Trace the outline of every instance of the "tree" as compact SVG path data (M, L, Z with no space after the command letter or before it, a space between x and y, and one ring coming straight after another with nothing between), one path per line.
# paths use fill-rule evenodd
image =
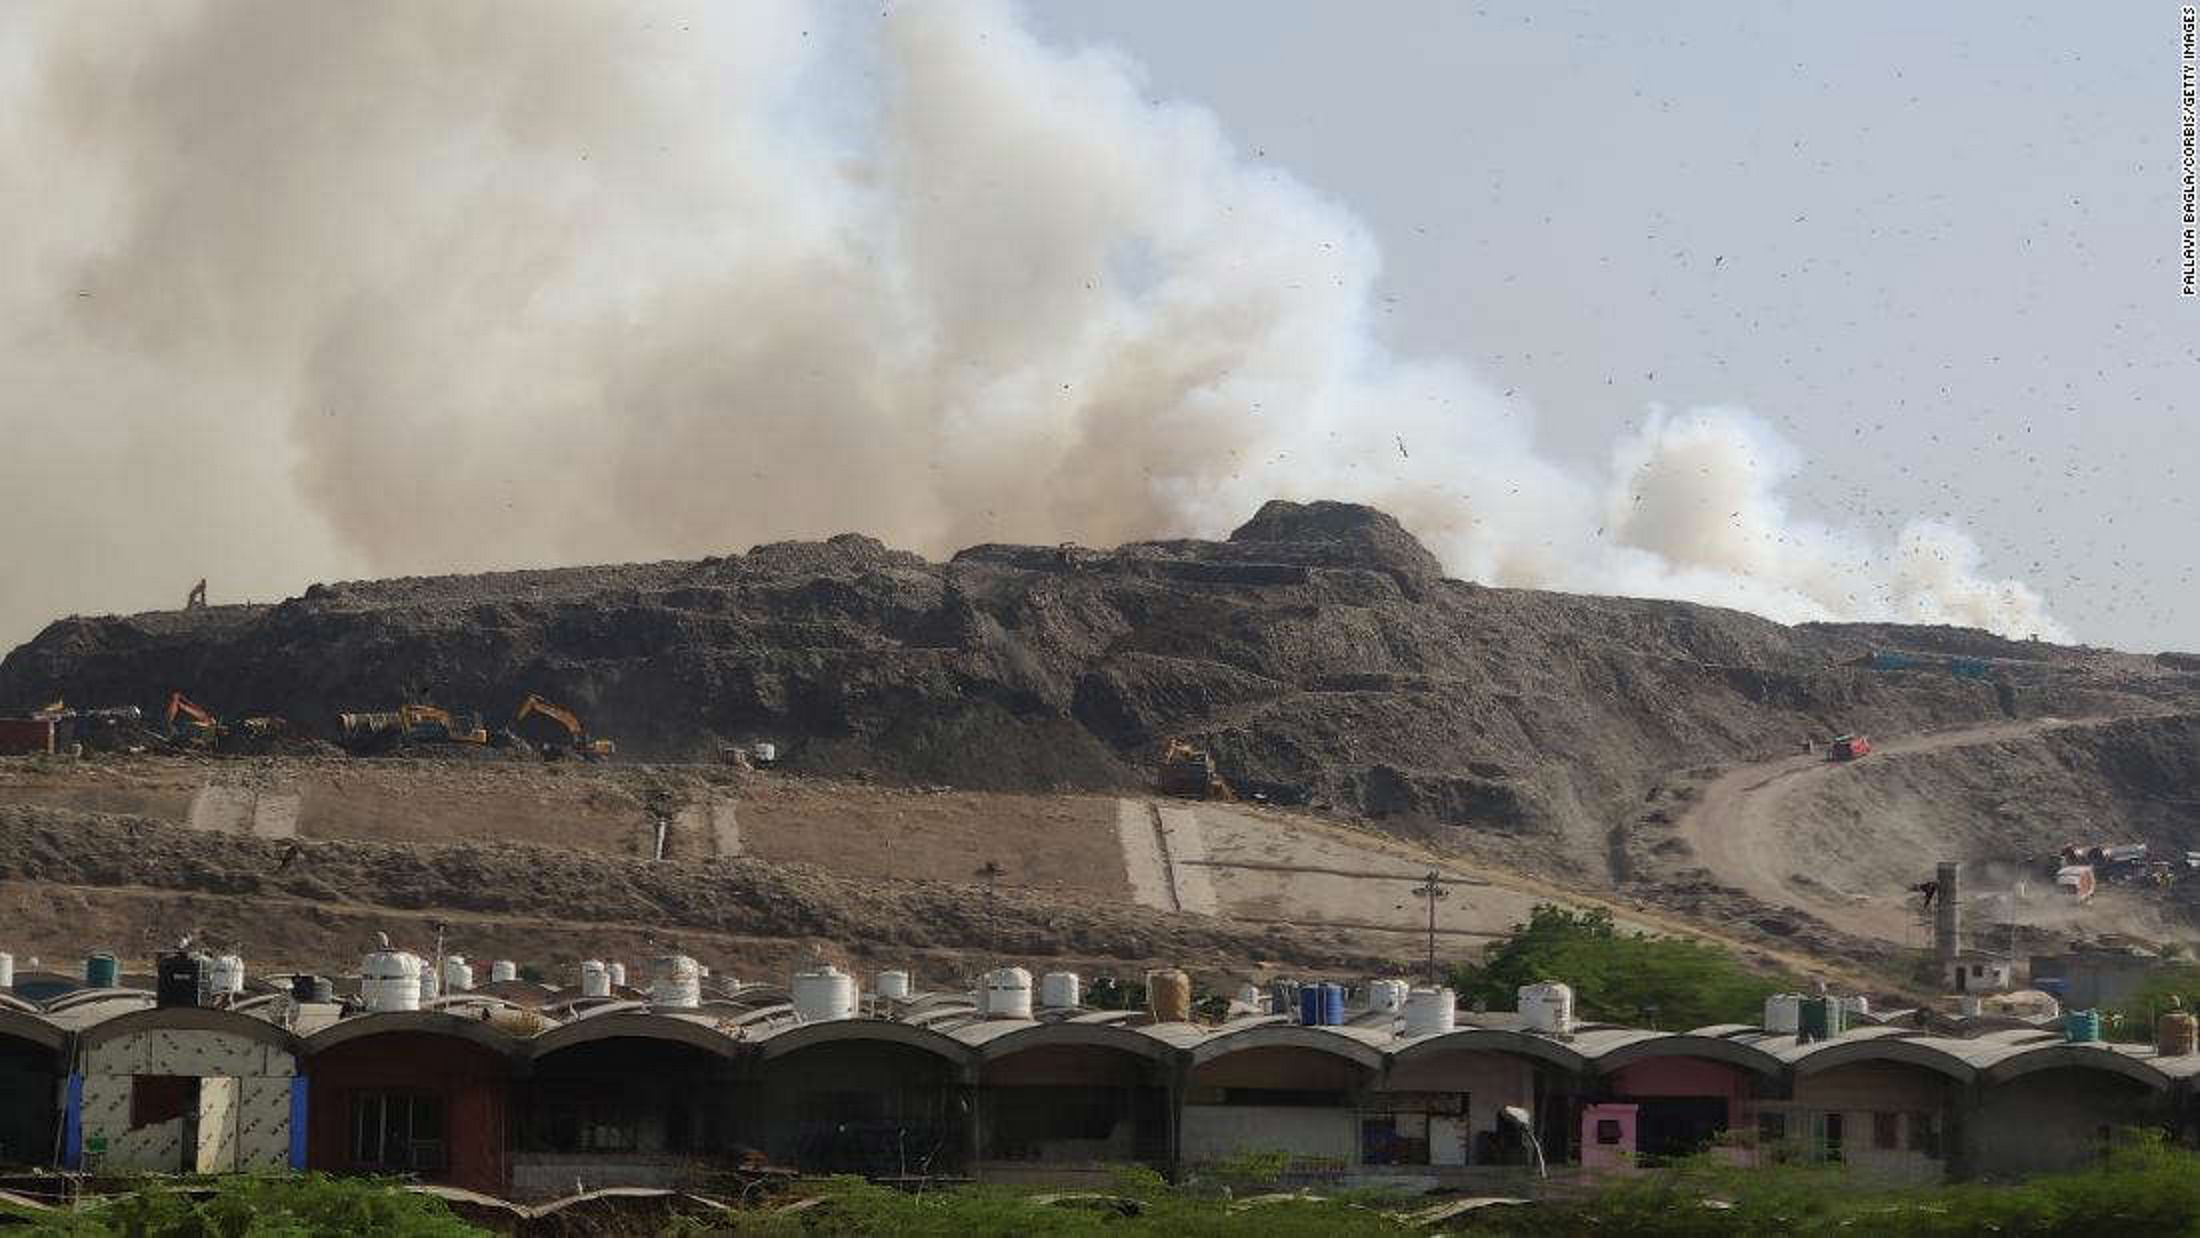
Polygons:
M1701 941L1619 931L1608 909L1581 911L1545 904L1534 907L1529 920L1487 949L1482 962L1455 966L1451 979L1463 1002L1483 1001L1488 1009L1512 1009L1521 985L1560 980L1574 989L1577 1016L1592 1020L1681 1030L1721 1022L1758 1022L1764 997L1794 985L1750 971L1728 952Z

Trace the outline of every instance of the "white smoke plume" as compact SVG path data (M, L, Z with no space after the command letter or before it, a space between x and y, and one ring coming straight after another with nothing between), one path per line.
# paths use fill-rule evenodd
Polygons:
M357 6L242 0L157 5L23 0L0 16L0 363L0 480L15 516L0 546L0 631L24 635L55 613L170 605L202 574L222 597L283 595L319 578L726 553L760 541L858 530L934 554L984 539L1087 542L1224 532L1268 496L1354 498L1393 510L1461 575L1489 582L1697 598L1791 619L1884 616L2059 635L2029 588L1979 577L1976 547L1952 529L1915 525L1892 547L1792 519L1779 496L1797 461L1760 422L1731 411L1653 416L1600 479L1539 456L1529 416L1453 361L1391 356L1369 327L1378 248L1348 211L1237 150L1203 108L1152 101L1136 66L1107 51L1043 46L1004 4L624 6L498 1Z

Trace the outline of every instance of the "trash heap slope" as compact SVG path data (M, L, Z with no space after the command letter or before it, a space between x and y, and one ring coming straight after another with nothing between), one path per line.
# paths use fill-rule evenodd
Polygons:
M664 760L710 758L723 740L774 739L793 770L980 789L1105 789L1143 786L1162 738L1179 734L1207 747L1239 790L1369 816L1456 846L1491 846L1587 875L1606 876L1610 832L1666 770L1786 752L1839 730L1903 731L2011 717L2130 714L2200 697L2200 676L2151 659L1941 629L1784 625L1739 612L1685 603L1491 588L1444 578L1434 557L1389 515L1352 504L1271 502L1226 541L1160 540L1101 550L993 544L969 548L940 564L854 534L694 561L317 585L275 607L61 620L0 663L0 710L50 701L155 706L177 687L221 714L277 713L329 735L337 713L422 700L503 719L528 691L567 703L628 753ZM1986 678L1838 665L1887 646L1962 651L1992 664Z

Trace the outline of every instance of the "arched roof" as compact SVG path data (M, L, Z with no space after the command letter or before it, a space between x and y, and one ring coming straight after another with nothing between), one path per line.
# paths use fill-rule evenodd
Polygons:
M583 1044L618 1038L639 1038L684 1044L726 1057L737 1055L740 1042L708 1023L668 1014L637 1011L619 1011L578 1019L548 1029L525 1042L525 1053L536 1061L554 1053Z
M1087 1047L1125 1052L1152 1060L1165 1062L1174 1058L1178 1051L1168 1043L1135 1030L1108 1023L1047 1022L1021 1028L985 1042L977 1048L980 1060L990 1062L1027 1050L1053 1046Z
M1322 1028L1285 1024L1264 1024L1219 1033L1196 1042L1190 1048L1192 1065L1196 1066L1226 1055L1251 1049L1275 1047L1304 1048L1345 1058L1370 1070L1381 1070L1384 1064L1384 1054L1380 1049L1361 1039Z
M1469 1027L1415 1038L1392 1052L1392 1061L1401 1063L1440 1053L1457 1051L1488 1052L1530 1057L1553 1064L1567 1071L1579 1073L1588 1070L1588 1060L1573 1048L1546 1037L1513 1030Z
M1665 1057L1693 1057L1720 1062L1769 1078L1780 1076L1783 1064L1777 1057L1755 1046L1724 1038L1686 1033L1646 1033L1638 1037L1624 1040L1585 1054L1597 1073L1611 1073L1635 1062Z
M1852 1040L1829 1040L1816 1042L1793 1054L1790 1059L1797 1077L1804 1077L1849 1064L1883 1061L1911 1065L1938 1073L1960 1084L1970 1084L1978 1075L1977 1067L1927 1039L1898 1036L1881 1036Z
M522 1050L518 1040L484 1020L463 1018L435 1010L401 1010L358 1014L340 1020L307 1036L302 1043L302 1051L310 1056L350 1042L384 1034L413 1033L450 1036L473 1043L508 1057L518 1056Z
M301 1047L297 1038L286 1029L268 1021L218 1008L174 1006L139 1009L93 1023L81 1032L81 1043L88 1050L115 1038L136 1033L166 1030L202 1031L235 1036L256 1041L295 1056Z
M65 1030L34 1013L29 1013L11 1008L0 1008L0 1035L32 1042L58 1054L66 1042Z
M927 1051L959 1066L972 1060L973 1052L960 1042L938 1031L906 1023L871 1019L850 1019L803 1023L770 1032L761 1037L762 1055L768 1060L820 1044L868 1040L903 1045Z
M2172 1085L2170 1077L2147 1061L2097 1044L2077 1044L2057 1041L2018 1049L1986 1067L1982 1073L1986 1083L2004 1084L2034 1073L2064 1067L2090 1068L2121 1075L2156 1091L2165 1091Z

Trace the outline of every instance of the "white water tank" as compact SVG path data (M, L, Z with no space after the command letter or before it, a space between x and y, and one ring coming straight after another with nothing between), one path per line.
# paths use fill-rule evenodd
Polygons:
M1007 967L988 972L983 979L980 1013L989 1017L1030 1018L1032 1010L1032 977L1028 971L1019 967Z
M450 955L445 958L442 973L442 987L445 993L454 996L471 990L474 986L474 970L462 955Z
M806 1022L832 1021L853 1018L856 1012L856 984L853 976L827 964L817 968L796 973L792 985L793 1004L798 1018Z
M402 951L386 950L371 952L364 957L361 968L363 1002L369 1012L419 1010L422 969L418 957Z
M701 1005L701 972L697 961L686 955L670 955L657 960L654 981L650 995L652 1004L670 1008L691 1009Z
M1266 995L1258 984L1246 983L1240 987L1236 999L1238 1003L1254 1011L1264 1011Z
M418 966L418 988L419 1000L423 1005L437 998L441 991L441 981L433 962L414 954L414 961Z
M490 978L492 983L517 980L517 966L513 960L500 960L492 961Z
M1455 1029L1456 1001L1454 990L1447 988L1412 987L1403 1004L1403 1036L1417 1036L1449 1032Z
M1041 1005L1049 1009L1071 1009L1081 1006L1081 979L1075 972L1048 972L1041 978Z
M1397 1013L1404 1008L1411 987L1405 981L1397 979L1376 979L1369 984L1369 1010L1379 1013Z
M1571 987L1559 982L1541 982L1517 988L1517 1008L1529 1030L1558 1035L1570 1034L1573 1026L1574 996Z
M615 987L627 987L627 972L622 962L612 961L607 964L607 977L610 984Z
M908 1000L912 990L910 973L903 970L888 970L878 973L876 989L879 997L895 1000Z
M1768 1033L1784 1035L1795 1035L1799 1033L1802 995L1793 993L1769 995L1764 1001L1763 1028Z
M1870 1006L1868 998L1862 995L1837 997L1838 1004L1851 1017L1870 1015Z
M227 994L233 996L241 994L244 990L245 972L243 960L236 954L223 954L213 959L207 969L206 990L211 995Z
M14 957L12 953L0 952L0 989L12 989L14 981Z
M610 975L605 963L600 960L588 959L580 963L579 976L581 996L595 998L609 997L610 993Z
M753 759L757 764L768 765L772 764L777 760L778 750L776 744L770 741L758 741L751 746L751 754Z

